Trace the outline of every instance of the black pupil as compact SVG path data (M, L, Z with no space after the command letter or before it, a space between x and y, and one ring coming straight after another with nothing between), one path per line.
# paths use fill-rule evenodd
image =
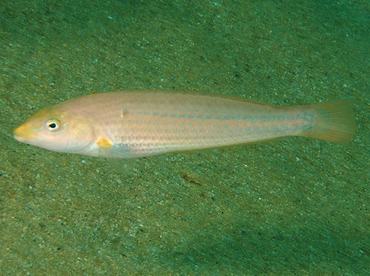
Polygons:
M57 127L56 123L50 123L49 126L51 129L55 129Z

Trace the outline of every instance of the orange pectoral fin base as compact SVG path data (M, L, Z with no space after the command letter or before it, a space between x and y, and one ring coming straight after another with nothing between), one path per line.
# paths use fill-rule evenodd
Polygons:
M105 148L109 148L113 146L112 142L109 140L105 138L101 138L95 143L100 147Z

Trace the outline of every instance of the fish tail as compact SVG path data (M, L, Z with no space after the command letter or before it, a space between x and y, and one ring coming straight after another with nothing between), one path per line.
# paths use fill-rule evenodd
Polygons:
M345 145L349 145L350 141L354 136L356 127L354 111L354 98L345 99L311 105L309 105L317 111L318 117L316 125L314 129L309 133L304 134L303 136L315 138L328 141Z

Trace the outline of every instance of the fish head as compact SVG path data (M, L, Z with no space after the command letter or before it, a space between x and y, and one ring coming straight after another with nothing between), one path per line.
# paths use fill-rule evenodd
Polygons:
M92 143L94 133L93 124L88 120L79 115L69 111L60 109L53 107L49 107L40 111L29 118L14 130L14 137L17 141L35 146L57 152L78 153L84 150Z

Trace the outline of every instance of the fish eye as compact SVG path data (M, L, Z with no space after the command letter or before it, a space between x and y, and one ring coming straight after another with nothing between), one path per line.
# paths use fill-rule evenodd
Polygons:
M58 120L54 119L52 120L50 120L46 122L46 128L50 131L55 131L59 129L60 127L60 122Z

